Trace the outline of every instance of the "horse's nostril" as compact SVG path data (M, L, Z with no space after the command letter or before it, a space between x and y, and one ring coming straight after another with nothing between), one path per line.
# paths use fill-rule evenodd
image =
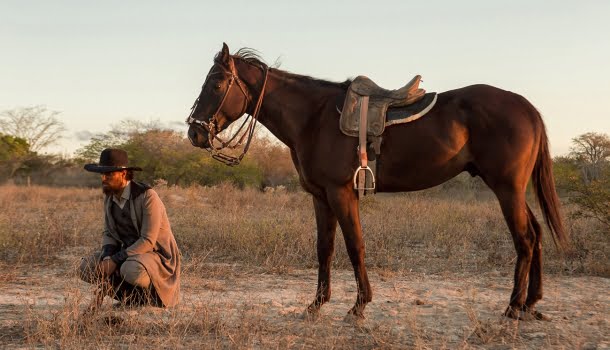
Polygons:
M187 133L188 137L190 141L193 145L196 145L197 136L197 132L193 128L189 128L188 132Z
M188 138L192 145L196 147L204 148L208 147L208 142L205 134L200 131L197 131L197 129L192 127L190 127L187 133Z

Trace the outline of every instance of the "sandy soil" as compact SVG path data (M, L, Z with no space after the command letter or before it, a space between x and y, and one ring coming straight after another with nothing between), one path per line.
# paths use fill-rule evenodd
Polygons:
M295 270L278 274L264 274L235 265L207 264L193 272L185 271L182 287L182 302L180 307L171 311L152 308L113 311L120 318L144 320L144 324L166 325L189 322L207 320L195 332L187 332L171 347L222 348L488 348L499 349L524 348L563 348L604 349L610 347L610 279L590 277L545 276L545 295L537 309L551 317L551 321L513 321L500 316L506 307L513 280L507 273L488 273L479 277L454 275L440 276L410 274L402 276L369 269L374 294L373 301L367 307L365 320L358 323L345 322L344 317L357 296L352 271L333 271L333 298L322 309L320 317L314 321L302 319L302 312L313 297L317 279L315 270ZM76 294L84 297L77 304L84 308L91 288L63 269L37 266L28 270L20 268L5 276L0 285L0 347L18 348L36 346L32 341L31 326L36 320L58 318ZM115 340L120 343L139 344L128 332L122 332Z

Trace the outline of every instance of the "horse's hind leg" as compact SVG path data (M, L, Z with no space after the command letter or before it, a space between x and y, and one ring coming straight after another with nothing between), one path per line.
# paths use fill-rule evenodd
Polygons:
M534 233L535 237L532 260L529 275L529 283L527 297L525 302L524 311L536 319L541 320L546 320L548 318L535 310L535 304L542 299L543 292L542 281L542 229L528 205L527 209L530 226L530 230Z
M525 199L525 189L523 185L523 188L507 187L499 189L495 187L494 191L498 198L506 221L512 236L517 255L517 259L514 276L514 286L508 308L505 312L505 316L518 319L526 301L526 292L528 276L532 261L534 244L536 240L535 233L530 229L527 205Z
M315 300L307 307L306 313L310 316L316 316L322 304L330 300L331 292L330 277L330 273L334 247L335 234L337 225L337 219L327 202L326 199L314 197L313 198L317 227L317 252L319 264L318 281Z

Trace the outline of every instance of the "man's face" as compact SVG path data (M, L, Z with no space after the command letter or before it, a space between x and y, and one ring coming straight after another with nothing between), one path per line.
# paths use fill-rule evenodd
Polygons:
M101 173L102 187L104 194L113 194L117 193L122 190L125 185L126 180L125 179L126 174L127 170L120 170L122 171L117 171L105 173Z

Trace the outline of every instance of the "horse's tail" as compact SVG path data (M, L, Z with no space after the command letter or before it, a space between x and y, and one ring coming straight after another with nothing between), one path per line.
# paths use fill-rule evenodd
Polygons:
M537 158L533 169L532 178L532 183L538 202L543 214L546 224L551 232L551 235L555 244L558 248L563 249L567 247L568 239L564 227L560 212L561 206L556 190L554 176L552 170L552 160L551 160L545 126L539 113L538 116L542 126L542 131Z

